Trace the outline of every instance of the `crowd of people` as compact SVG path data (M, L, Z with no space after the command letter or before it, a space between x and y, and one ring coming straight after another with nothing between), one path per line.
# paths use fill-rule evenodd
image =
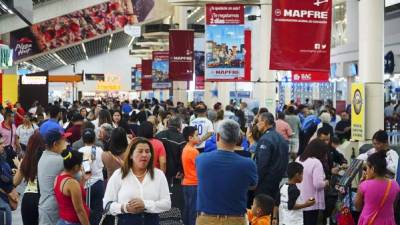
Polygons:
M58 225L141 224L148 225L169 224L160 214L168 218L168 213L175 209L181 213L183 225L208 225L212 224L245 225L315 225L324 224L395 225L399 225L398 197L400 192L399 155L388 145L388 135L384 130L377 131L373 137L373 148L357 157L365 162L360 184L349 206L336 206L343 200L336 184L350 163L338 147L351 138L350 112L343 111L339 116L331 104L316 107L307 103L302 105L291 103L278 112L271 112L266 108L249 109L245 101L238 105L231 103L224 108L220 102L209 108L204 102L186 104L152 99L119 102L113 99L98 101L76 101L71 105L60 100L43 107L37 101L27 110L18 103L14 105L8 104L0 109L0 219L6 225L12 225L12 210L21 210L23 225ZM346 212L342 209L348 209L347 223L343 223ZM16 186L23 186L24 190L18 193Z

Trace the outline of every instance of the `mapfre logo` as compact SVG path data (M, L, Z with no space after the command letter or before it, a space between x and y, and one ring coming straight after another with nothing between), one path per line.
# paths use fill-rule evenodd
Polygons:
M327 3L330 1L328 0L315 0L314 5L319 7L320 6L323 4Z

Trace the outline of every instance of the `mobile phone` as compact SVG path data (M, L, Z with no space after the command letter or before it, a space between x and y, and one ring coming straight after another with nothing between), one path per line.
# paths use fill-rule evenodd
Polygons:
M91 168L89 160L84 160L82 163L83 169L86 174L92 173L91 172Z

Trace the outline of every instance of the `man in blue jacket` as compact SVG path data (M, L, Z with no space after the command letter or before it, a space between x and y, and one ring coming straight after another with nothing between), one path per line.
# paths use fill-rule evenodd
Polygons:
M275 123L273 115L270 113L261 113L257 125L259 131L263 134L256 146L255 156L258 172L259 182L256 190L256 194L266 194L274 198L276 201L279 200L279 185L285 174L289 159L289 147L287 142L275 129Z

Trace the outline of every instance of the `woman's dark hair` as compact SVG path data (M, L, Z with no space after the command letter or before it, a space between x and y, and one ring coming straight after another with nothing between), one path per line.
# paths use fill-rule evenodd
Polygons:
M105 123L112 124L112 121L110 112L107 110L104 109L100 110L98 119L99 117L98 127L99 127L103 124Z
M82 139L84 144L94 144L95 142L96 136L94 130L95 129L92 129L88 128L84 130L82 134Z
M257 142L260 138L261 138L262 134L258 129L256 125L253 125L251 131L253 139Z
M110 149L110 150L112 154L117 156L122 154L125 152L128 145L127 136L125 129L118 127L113 130L111 134Z
M216 120L219 121L224 119L224 112L222 109L218 111L217 112Z
M289 106L287 110L287 114L290 115L295 115L295 108L293 106Z
M37 176L37 169L39 160L42 154L45 149L45 142L43 138L37 130L29 139L27 146L25 155L21 163L20 168L21 173L25 180L28 181L34 182Z
M374 134L372 139L380 143L388 143L388 136L387 132L383 130L380 130L378 131Z
M138 121L138 117L136 112L134 111L132 111L130 117L129 116L129 121L132 122L136 123Z
M61 155L63 158L64 169L70 171L68 170L72 170L76 165L81 165L83 161L83 153L77 151L73 151L65 150L61 153Z
M368 166L374 168L374 172L379 176L385 176L387 169L386 152L382 151L381 151L373 154L368 157L367 162Z
M118 113L120 116L122 121L123 116L121 112L122 111L117 110L113 110L115 111L112 111L112 120L114 123L113 117L115 113Z
M139 137L143 137L149 139L153 138L154 136L153 129L154 125L151 122L145 121L141 123L138 129L138 135Z
M259 109L258 114L260 114L264 113L269 112L267 108L263 107Z
M6 109L4 115L4 119L7 119L8 117L12 117L13 113L10 109Z
M301 162L303 162L309 158L313 157L318 159L321 161L325 160L326 157L329 150L329 146L324 142L318 139L314 139L309 143L305 149L305 151L301 154L300 159Z
M153 163L154 159L154 150L152 144L147 139L138 137L140 138L135 138L129 145L127 149L128 153L125 158L124 163L121 169L122 175L122 179L124 179L128 174L134 164L133 159L132 161L132 156L138 144L146 144L148 145L150 149L151 157L149 162L147 166L147 170L150 174L151 179L154 179L154 167Z

